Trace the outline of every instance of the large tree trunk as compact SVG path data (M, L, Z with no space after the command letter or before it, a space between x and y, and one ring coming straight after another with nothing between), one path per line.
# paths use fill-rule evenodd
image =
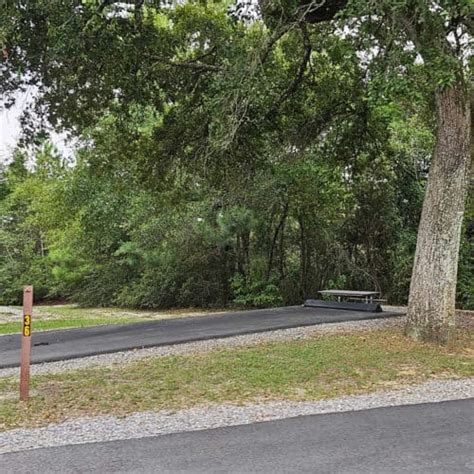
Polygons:
M419 340L432 341L446 343L454 336L455 322L455 302L458 261L462 222L468 185L471 158L470 147L470 104L467 92L460 81L455 86L436 93L437 123L437 141L431 164L418 234L417 245L410 289L407 326L406 330L407 334Z

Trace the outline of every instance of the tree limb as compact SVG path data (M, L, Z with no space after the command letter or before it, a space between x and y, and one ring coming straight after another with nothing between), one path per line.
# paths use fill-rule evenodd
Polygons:
M298 72L292 83L267 113L265 117L266 118L275 113L286 100L296 91L303 80L306 69L311 57L312 48L307 30L304 24L300 25L303 37L304 49L304 54L302 60L298 69Z
M221 71L224 69L220 66L203 63L198 61L189 60L191 61L178 62L163 58L154 58L158 61L156 62L171 66L181 68L191 69L203 71Z

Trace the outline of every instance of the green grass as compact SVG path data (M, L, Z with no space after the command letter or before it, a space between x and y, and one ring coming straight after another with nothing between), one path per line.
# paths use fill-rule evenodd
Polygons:
M38 331L92 326L110 324L124 324L148 320L154 320L183 317L188 316L196 316L207 312L204 310L198 310L193 308L187 309L178 309L158 312L156 311L130 310L119 308L84 308L73 305L56 305L54 306L35 306L33 309L33 331ZM17 333L21 331L21 316L15 316L5 313L0 313L0 334Z
M122 415L145 410L178 409L197 405L227 402L239 404L267 400L283 399L290 400L316 400L392 388L436 378L451 378L472 376L474 372L472 353L472 339L465 336L456 346L442 347L415 342L403 336L400 331L363 333L324 336L301 341L267 343L248 348L220 350L189 356L174 356L149 358L122 366L95 368L60 374L32 377L32 399L26 404L16 401L18 381L12 378L0 380L0 430L29 426L40 426L81 416L108 414Z
M118 321L107 317L102 318L72 318L64 319L42 320L34 321L33 331L38 331L73 328L110 324L123 324L136 322L144 319L130 318L123 318ZM17 333L21 331L21 322L7 322L5 323L0 323L0 334L4 334Z

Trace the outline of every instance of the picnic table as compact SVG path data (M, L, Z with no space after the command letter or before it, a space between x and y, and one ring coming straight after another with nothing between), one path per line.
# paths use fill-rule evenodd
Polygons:
M322 290L317 292L324 296L332 296L337 297L337 301L339 302L343 299L355 298L356 299L365 299L365 303L372 303L374 298L374 297L378 296L379 292L373 291L368 291L346 290Z

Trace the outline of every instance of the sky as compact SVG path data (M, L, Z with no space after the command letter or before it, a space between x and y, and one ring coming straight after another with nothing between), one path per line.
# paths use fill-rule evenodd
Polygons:
M9 110L0 110L0 163L8 162L10 158L21 133L19 118L22 112L28 105L29 94L26 93L17 98L16 104ZM64 135L53 133L51 136L51 140L58 149L65 154L70 155L71 153L71 148L67 143Z
M20 134L20 129L18 121L19 111L19 107L15 107L8 111L0 111L0 163L5 162L11 155L11 153Z

